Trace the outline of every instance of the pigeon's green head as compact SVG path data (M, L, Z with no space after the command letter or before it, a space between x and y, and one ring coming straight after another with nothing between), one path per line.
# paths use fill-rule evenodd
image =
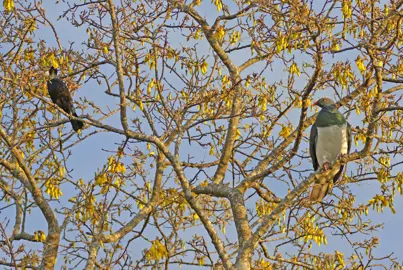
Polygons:
M329 98L325 97L318 100L318 101L313 104L316 105L322 108L336 105L332 102L334 101Z

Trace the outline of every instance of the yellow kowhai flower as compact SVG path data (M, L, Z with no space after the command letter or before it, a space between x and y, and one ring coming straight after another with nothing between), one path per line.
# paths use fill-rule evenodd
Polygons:
M224 84L228 84L228 86L231 82L229 78L228 79L227 75L223 75L222 79L222 83Z
M231 33L230 40L231 45L234 45L240 40L241 34L239 31L234 31Z
M236 140L242 135L240 130L238 128L236 132L236 137L235 138Z
M290 73L293 74L295 73L296 74L299 76L301 75L301 73L297 65L295 64L297 63L293 63L290 68Z
M14 8L14 0L3 0L3 5L4 9L8 12L12 11Z
M152 260L158 261L159 260L167 257L168 253L164 245L157 239L157 240L152 241L152 245L150 249L146 252L146 255L147 259Z
M356 112L359 116L361 113L361 112L358 106L357 105L355 106Z
M209 155L213 156L215 152L215 148L214 145L212 145L209 152Z
M289 126L285 125L282 125L282 129L279 134L281 136L284 138L286 138L291 134L291 130Z
M195 33L194 35L194 39L202 39L203 36L202 35L201 29L199 28L198 28Z
M344 259L344 254L336 250L335 252L335 256L341 267L344 267L345 266Z
M386 156L382 156L379 158L379 162L383 165L387 167L390 167L390 157Z
M47 61L49 65L54 67L55 69L59 68L59 64L53 53L51 53L48 57Z
M197 259L198 260L198 264L199 266L203 266L204 264L204 256Z
M219 42L223 41L223 39L226 33L224 28L225 27L221 26L214 32L213 36L216 40L221 41Z
M222 9L222 1L220 0L213 0L212 2L213 4L213 1L216 6L218 12L220 12Z
M115 172L120 173L125 173L126 171L126 169L123 163L119 162L118 162L115 167Z
M64 167L59 167L59 173L60 177L63 177L64 176L66 171Z
M334 40L332 41L331 50L335 51L339 51L340 50L340 46L336 40Z
M208 64L205 60L201 65L201 71L203 75L207 73Z
M401 61L399 65L397 67L397 73L401 75L403 74L403 61Z
M140 101L139 99L139 106L140 110L144 110L144 104L141 99Z
M150 95L151 95L151 89L154 87L155 83L155 79L153 78L149 83L147 89L147 94Z
M96 177L95 184L100 186L104 185L107 181L107 177L105 173L101 173L103 174L98 175L98 177Z
M287 42L286 37L280 32L277 38L276 43L276 49L277 53L279 53L286 48L287 48L288 43Z
M248 87L250 85L251 79L249 75L248 75L245 81L245 87Z
M358 146L358 142L361 140L364 145L366 141L366 136L363 134L358 134L354 136L354 138L356 146Z
M75 217L76 221L80 221L80 218L81 214L78 210L75 214Z
M342 9L343 17L346 18L351 18L352 14L351 1L346 0L344 1L343 1L342 5Z
M24 59L25 61L34 60L35 56L34 58L34 51L25 51L24 54Z
M363 73L364 75L364 73L366 69L365 65L364 64L363 60L359 55L356 60L356 63L357 67L362 75Z
M58 199L59 197L63 195L63 194L59 187L59 181L56 179L50 179L50 180L46 182L45 187L46 185L46 189L45 192L52 198Z
M39 235L37 231L35 231L34 234L34 241L38 241L39 243Z
M265 112L267 109L267 98L263 96L264 97L260 96L258 99L258 105L263 112Z
M46 240L46 235L43 231L39 230L38 233L39 237L39 241L41 242L45 242Z

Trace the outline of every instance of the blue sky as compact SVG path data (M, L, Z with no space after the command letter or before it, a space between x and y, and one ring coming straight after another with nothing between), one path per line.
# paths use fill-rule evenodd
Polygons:
M71 174L76 179L81 178L85 180L93 179L95 172L104 165L110 153L103 150L116 150L117 146L124 138L106 133L100 133L84 141L72 149L73 156L68 161L68 169L75 169ZM403 254L401 243L403 238L399 232L403 223L402 202L401 196L396 196L395 205L397 212L394 216L387 208L384 213L369 214L371 219L374 223L384 223L384 229L376 233L380 238L380 248L376 250L381 256L392 251L402 262ZM74 49L81 49L81 43L88 38L84 28L77 28L72 26L64 19L57 21L59 15L66 9L62 4L56 5L51 0L44 3L48 17L54 24L61 40L62 45L67 49L70 40L75 42ZM87 83L82 85L75 93L73 99L79 103L82 97L92 101L97 105L104 106L110 103L110 97L104 94L106 87L91 80ZM359 185L349 185L350 189L356 194L357 202L366 202L377 192L378 183L365 182ZM313 251L331 252L335 249L344 251L346 242L338 237L328 237L329 245L318 247L314 246ZM29 218L29 222L26 230L31 233L36 230L46 228L43 217L37 210ZM38 39L44 39L48 47L58 47L50 28L41 26L35 33ZM266 70L267 75L276 78L285 78L284 66L279 65L270 70ZM202 4L198 11L211 22L217 12L209 10L210 4ZM279 195L285 195L287 191L286 186L279 184L270 187L275 191L279 191ZM196 233L205 234L200 225L197 229L193 229L183 233L188 237ZM316 92L314 99L327 95L333 96L331 92L326 90ZM149 245L141 246L143 242L135 243L137 249L133 255L140 255L140 251ZM295 125L300 117L296 111L288 116ZM233 226L227 226L227 237L235 237L235 230ZM201 54L209 52L209 48L202 43L197 47ZM237 64L242 63L245 58L242 54L237 54L233 60ZM117 117L113 117L107 122L119 128L120 124ZM353 116L349 119L353 126L361 125L357 116ZM208 149L203 153L199 153L200 157L207 160L212 158L208 156ZM191 147L182 150L183 157L187 153L195 152ZM344 58L352 60L356 58L356 54L345 54ZM177 43L185 42L177 32L171 34L178 38ZM67 187L62 189L67 198L69 193L75 193ZM300 148L300 152L308 147L305 142ZM327 60L329 64L333 61L340 60L329 57ZM89 128L84 131L84 135L89 133L94 128ZM307 78L301 77L300 81L303 86ZM148 237L153 238L153 232L148 230ZM303 165L311 169L309 162L304 162ZM394 172L401 171L402 166L395 168ZM348 168L355 168L355 164L349 163ZM254 209L254 201L247 206ZM359 150L361 146L356 149L354 145L353 150ZM255 71L255 67L247 72ZM297 54L298 61L302 61ZM65 127L70 128L69 123ZM192 175L191 170L188 177Z

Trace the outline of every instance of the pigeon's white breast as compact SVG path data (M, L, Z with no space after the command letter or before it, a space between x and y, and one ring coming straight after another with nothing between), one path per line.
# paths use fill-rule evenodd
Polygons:
M318 132L316 144L316 154L320 169L322 168L324 163L328 162L328 163L332 164L336 161L339 154L348 154L348 139L347 124L341 126L319 127L317 128Z

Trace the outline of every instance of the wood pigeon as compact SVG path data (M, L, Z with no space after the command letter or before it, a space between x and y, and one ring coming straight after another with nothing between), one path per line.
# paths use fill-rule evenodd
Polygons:
M337 110L333 101L328 98L321 98L314 104L322 108L318 115L314 124L312 125L309 142L309 149L314 169L316 172L320 167L327 171L340 156L350 153L352 139L351 134L351 127L343 115ZM316 183L313 187L309 197L310 201L321 201L327 194L331 185L327 179L321 179L319 183ZM344 165L341 165L339 170L333 175L333 184L337 181L341 175Z
M57 70L52 66L49 71L50 79L47 83L48 92L53 102L61 108L67 113L77 117L77 116L70 93L66 85L62 80L58 78L57 74ZM83 128L83 122L79 120L71 120L72 127L76 132Z

